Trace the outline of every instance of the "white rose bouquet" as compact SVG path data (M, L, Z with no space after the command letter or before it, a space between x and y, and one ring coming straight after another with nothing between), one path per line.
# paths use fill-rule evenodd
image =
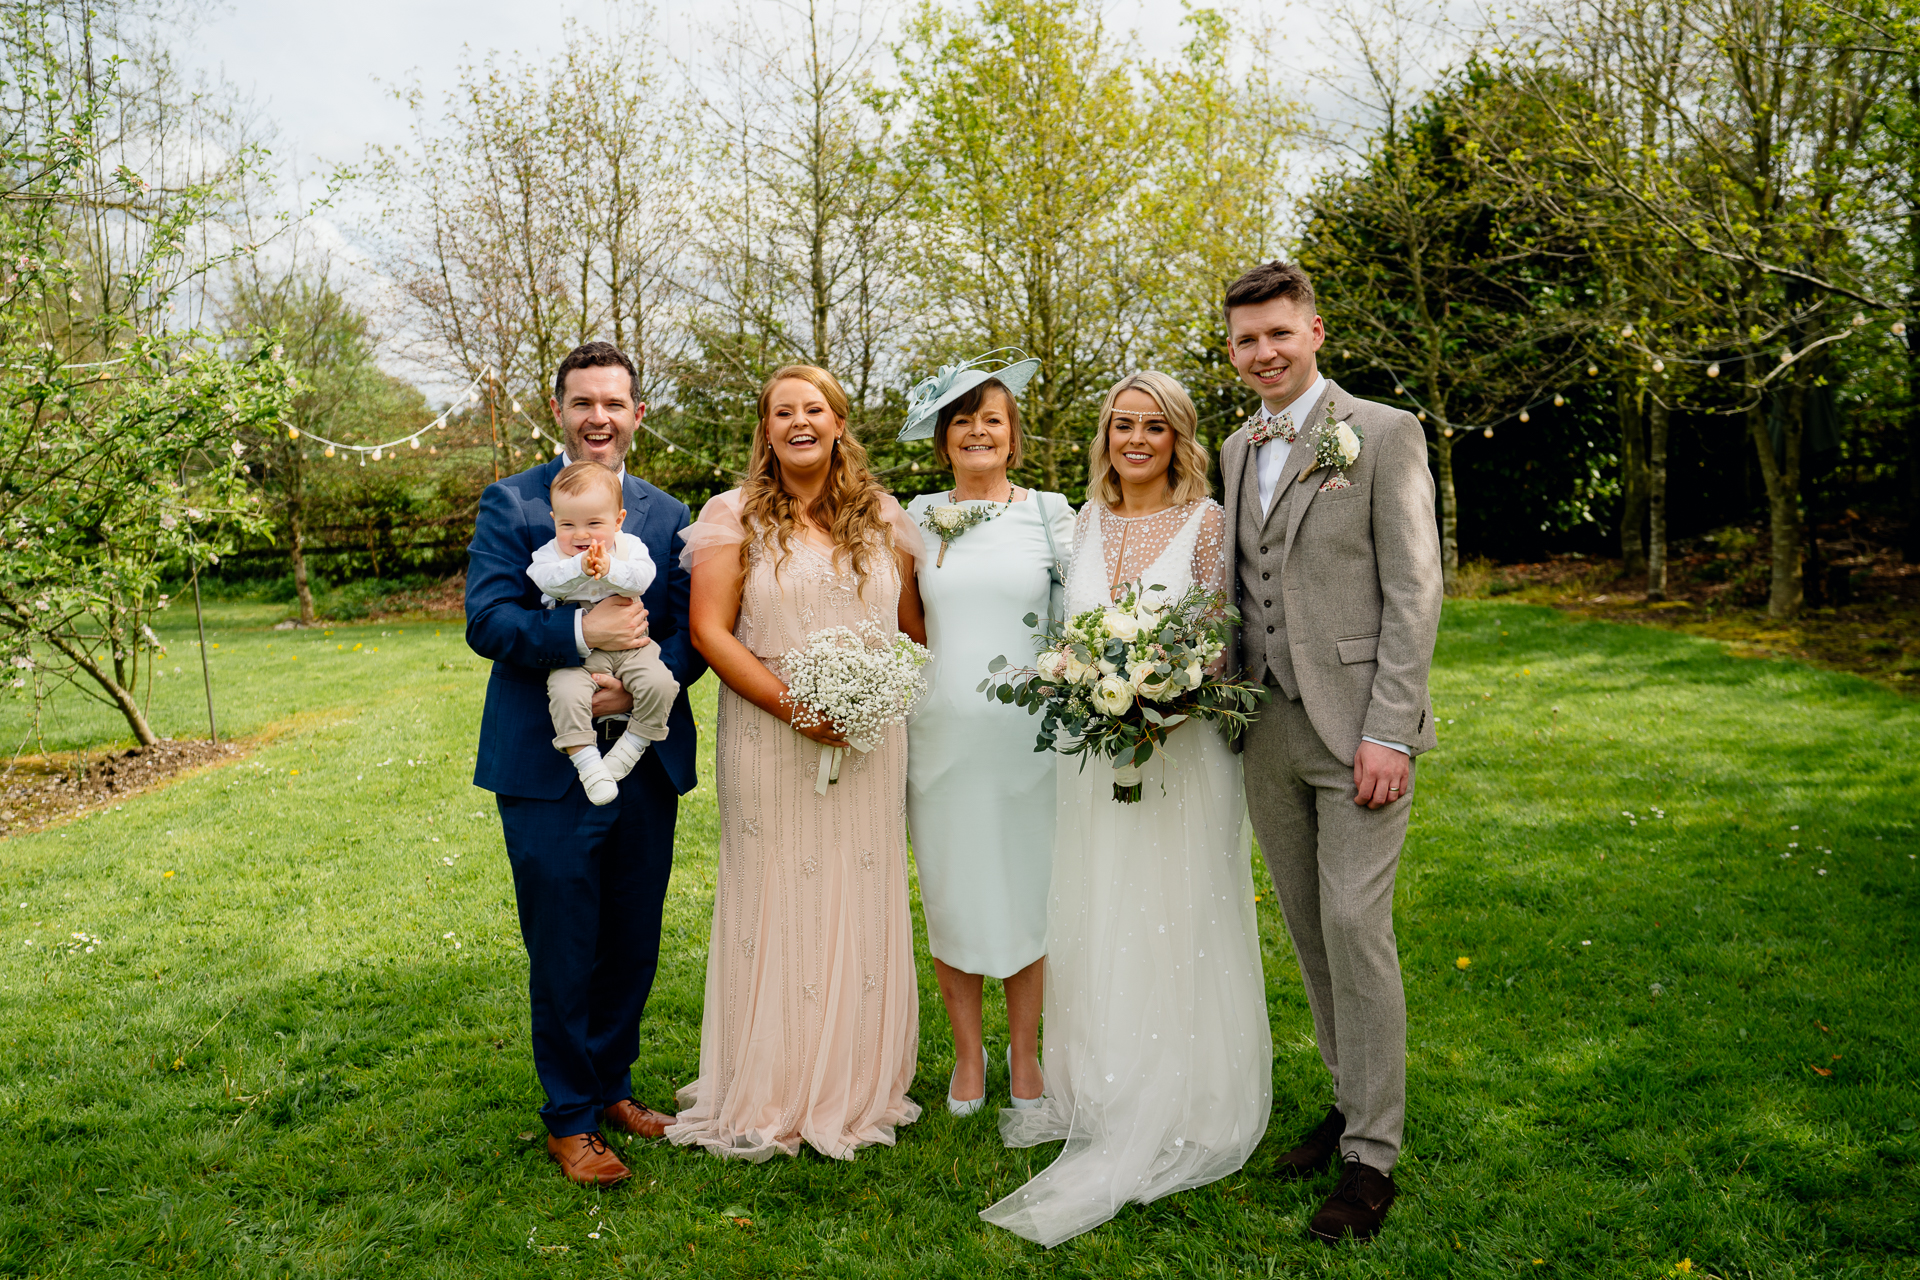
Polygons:
M902 722L927 686L921 670L930 658L929 650L900 634L887 641L873 623L865 623L857 630L845 627L826 628L811 634L805 647L788 650L781 659L788 687L784 698L794 709L793 722L800 727L830 725L854 749L865 752L877 746L887 726ZM823 745L815 791L822 795L838 779L843 750Z
M1038 633L1041 649L1033 667L1010 669L1004 656L995 659L980 689L992 700L1020 706L1043 717L1035 749L1109 759L1114 768L1113 799L1127 804L1141 799L1140 769L1162 748L1173 729L1190 719L1214 720L1237 734L1267 691L1259 684L1207 674L1224 652L1230 630L1241 619L1227 597L1196 584L1177 600L1168 600L1163 588L1132 588L1119 604L1090 610ZM1039 621L1032 613L1024 621L1031 628Z

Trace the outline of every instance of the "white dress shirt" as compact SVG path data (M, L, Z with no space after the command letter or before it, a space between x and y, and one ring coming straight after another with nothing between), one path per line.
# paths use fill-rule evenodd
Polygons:
M1280 476L1289 458L1293 444L1281 438L1272 438L1255 446L1255 462L1263 516L1271 510ZM1279 413L1293 412L1295 428L1303 435L1308 427L1305 416L1325 388L1325 376L1317 373L1314 382L1297 398L1282 408ZM1361 740L1385 746L1409 756L1411 752L1408 746L1363 735Z
M1284 439L1273 438L1254 447L1259 491L1263 516L1270 511L1280 475L1290 455L1292 444ZM1303 394L1277 412L1282 413L1293 412L1295 427L1303 434L1306 428L1305 415L1325 388L1326 382L1324 375L1316 374L1315 380Z
M574 629L577 651L583 661L589 656L591 651L584 637L584 627L583 620L587 608L581 608L574 611ZM570 464L570 460L563 449L557 453L563 469ZM626 475L623 463L615 470L623 482Z

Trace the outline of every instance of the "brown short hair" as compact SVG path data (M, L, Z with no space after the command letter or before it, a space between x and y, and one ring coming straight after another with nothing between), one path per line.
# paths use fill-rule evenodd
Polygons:
M1175 447L1166 476L1170 500L1177 506L1211 496L1209 452L1199 439L1196 407L1182 385L1168 374L1147 370L1126 375L1110 389L1101 407L1097 431L1089 447L1088 496L1111 508L1121 500L1120 483L1109 458L1108 435L1117 396L1133 388L1144 392L1158 404L1175 434Z
M998 378L990 377L946 405L939 410L933 435L933 452L942 466L951 469L951 460L946 435L953 419L963 414L976 414L981 410L989 393L996 390L1005 396L1011 435L1008 470L1018 467L1023 459L1023 434L1018 406L1012 393Z
M1317 305L1314 287L1308 274L1296 264L1276 260L1251 268L1228 286L1224 296L1223 317L1230 322L1230 312L1234 307L1255 305L1276 299L1292 299L1304 305L1310 315L1316 313Z
M599 488L612 497L618 509L624 507L623 487L619 476L610 468L596 462L584 460L570 463L556 475L550 486L550 495L580 496Z
M640 403L641 391L640 380L636 364L629 356L612 343L603 341L592 341L574 348L560 362L554 378L553 397L556 402L564 401L566 376L573 370L583 368L617 366L625 369L630 374L632 399L636 405Z

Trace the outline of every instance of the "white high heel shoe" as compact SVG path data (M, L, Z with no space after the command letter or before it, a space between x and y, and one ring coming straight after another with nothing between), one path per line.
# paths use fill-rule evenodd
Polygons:
M982 1046L983 1092L979 1098L968 1100L958 1100L952 1094L952 1080L951 1076L947 1100L947 1106L952 1115L963 1118L977 1113L984 1107L986 1099L985 1084L989 1061L986 1049Z
M1012 1093L1012 1069L1011 1046L1009 1045L1007 1051L1007 1064L1009 1076L1009 1091L1011 1104L1014 1109L1025 1110L1034 1109L1040 1107L1044 1101L1044 1095L1032 1098L1022 1098Z

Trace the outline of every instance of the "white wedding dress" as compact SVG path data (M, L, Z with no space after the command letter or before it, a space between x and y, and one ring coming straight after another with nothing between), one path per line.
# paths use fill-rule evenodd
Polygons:
M981 1214L984 1219L1048 1247L1108 1221L1129 1201L1143 1203L1220 1179L1240 1169L1263 1136L1270 1110L1272 1056L1254 904L1240 764L1211 722L1180 726L1143 772L1141 801L1125 805L1112 799L1113 770L1107 761L1059 758L1057 840L1050 883L1042 1060L1046 1098L1039 1109L1001 1111L1002 1137L1011 1148L1064 1139L1066 1147L1047 1169ZM1067 586L1073 614L1108 603L1114 581L1164 587L1175 598L1196 580L1219 590L1225 581L1223 510L1210 500L1128 522L1090 501L1080 514Z

